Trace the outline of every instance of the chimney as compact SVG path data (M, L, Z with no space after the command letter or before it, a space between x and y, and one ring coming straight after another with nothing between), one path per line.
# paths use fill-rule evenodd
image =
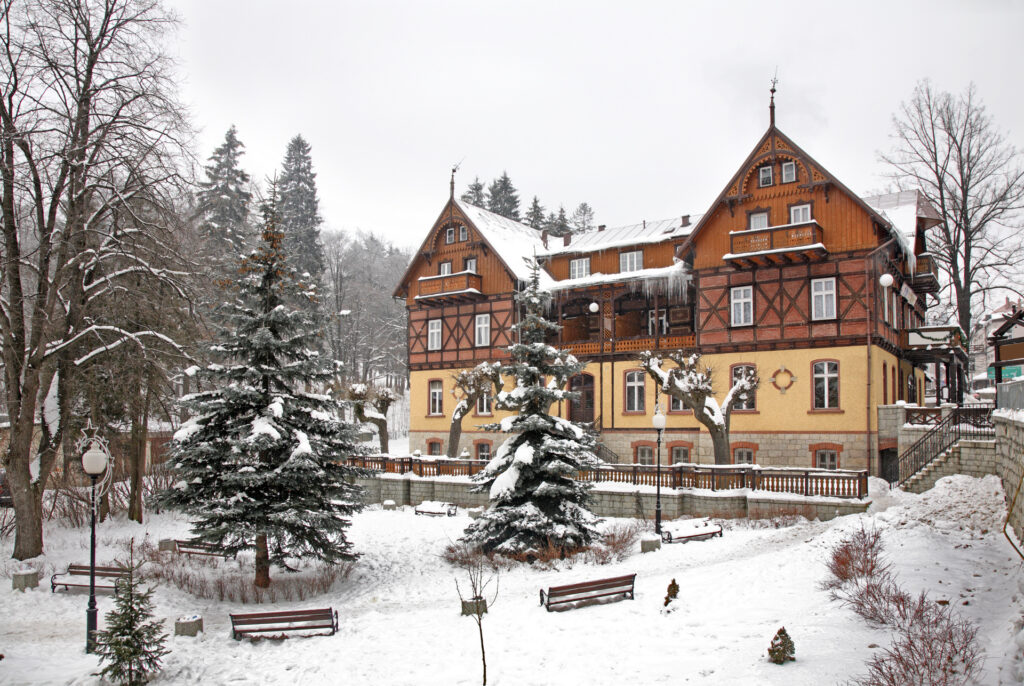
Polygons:
M603 225L599 225L597 229L599 232L603 231L606 229L606 225L602 224Z
M545 228L545 230L542 230L541 235L543 245L546 249L548 246L548 232Z
M683 215L681 219L681 227L686 227L690 225L690 216L688 213L687 215Z
M645 219L641 221L643 221L643 228L646 229L646 221Z
M569 246L571 242L572 234L568 233L563 236L563 247L565 246Z

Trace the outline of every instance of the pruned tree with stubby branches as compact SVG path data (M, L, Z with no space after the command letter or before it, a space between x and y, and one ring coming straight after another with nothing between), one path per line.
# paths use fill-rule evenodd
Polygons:
M463 419L480 400L486 397L493 396L495 388L501 388L501 367L500 362L491 363L483 362L473 368L460 371L453 376L453 392L458 399L452 415L446 453L448 457L456 457L461 436Z
M702 365L700 354L686 354L681 350L664 355L675 366L665 367L663 358L648 352L642 353L641 360L644 368L658 386L665 394L682 402L708 430L711 436L716 464L730 464L729 431L731 413L737 401L744 399L759 386L759 379L755 371L744 370L734 381L721 404L716 400L713 388L713 372L710 367Z
M384 387L374 387L359 383L349 385L346 395L358 421L372 424L377 432L381 454L387 454L389 450L389 442L387 412L395 401L397 397L393 391Z
M1015 284L1022 246L1020 212L1024 205L1024 166L1019 152L1005 138L986 109L973 83L957 95L935 89L928 80L918 82L910 100L903 103L893 119L894 147L880 158L892 168L891 176L899 188L919 188L938 211L942 222L928 233L929 248L945 277L943 286L945 298L963 332L972 333L972 308L989 289L1008 289L1024 294Z

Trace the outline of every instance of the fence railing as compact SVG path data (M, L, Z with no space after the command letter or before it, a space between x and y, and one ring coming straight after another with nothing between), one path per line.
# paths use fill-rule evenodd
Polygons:
M1018 380L1001 383L997 385L997 406L1001 409L1024 409L1024 380Z
M912 408L908 407L906 410L906 423L911 425L920 426L925 426L937 424L941 421L941 408Z
M941 454L963 439L990 439L994 437L994 426L991 420L992 407L987 405L957 407L900 455L895 473L882 475L893 485L901 485Z
M865 498L868 493L867 471L805 469L793 468L766 468L754 466L719 466L688 464L661 466L660 473L661 486L667 488L699 488L717 491L743 489L814 496L824 496L846 498ZM348 465L381 472L401 474L410 473L423 477L446 476L471 476L483 470L488 461L478 460L382 457L378 456L355 456L347 459ZM625 464L608 464L598 469L581 471L577 476L581 480L596 482L610 482L654 486L658 483L659 471L655 465Z

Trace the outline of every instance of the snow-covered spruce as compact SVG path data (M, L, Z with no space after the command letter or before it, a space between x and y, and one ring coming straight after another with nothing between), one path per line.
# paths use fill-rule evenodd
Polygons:
M213 152L205 169L207 180L200 183L197 199L202 218L200 229L204 244L204 259L223 264L230 263L233 257L243 253L251 246L248 224L250 194L247 190L250 176L238 166L245 147L238 138L236 128L231 126L225 136L224 143Z
M559 327L543 318L543 312L551 296L539 289L539 266L530 260L531 276L526 289L516 297L523 310L522 320L516 326L521 342L510 346L511 361L500 368L503 374L513 379L514 387L509 391L501 390L495 397L495 407L519 413L502 421L500 430L513 435L502 444L489 464L476 478L478 491L490 493L489 509L468 527L462 541L488 552L493 551L510 554L527 554L550 546L565 551L588 545L598 536L595 517L587 508L590 486L575 480L577 470L595 468L599 462L593 452L595 439L590 431L563 419L549 414L550 406L559 400L570 400L576 395L564 390L569 378L580 372L585 366L568 352L557 350L546 343L546 336Z
M345 535L349 516L361 506L361 490L345 479L355 471L339 463L340 458L352 453L356 442L353 428L339 419L340 403L330 395L302 390L322 388L335 378L337 369L316 352L317 321L314 314L298 305L311 297L284 262L273 197L266 211L261 245L241 263L236 300L224 306L227 324L212 352L223 363L189 371L210 388L182 399L193 416L176 434L171 461L177 479L164 496L168 505L179 506L193 516L193 534L198 540L219 545L230 552L256 549L256 585L269 585L270 563L284 564L288 558L312 557L329 563L355 557Z

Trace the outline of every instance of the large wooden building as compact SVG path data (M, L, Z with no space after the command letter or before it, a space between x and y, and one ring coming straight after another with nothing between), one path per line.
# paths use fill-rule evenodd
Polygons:
M562 326L556 346L569 348L589 365L572 383L581 400L553 410L573 420L592 422L600 433L606 459L645 463L654 460L655 433L650 424L657 401L667 414L663 459L667 462L712 462L711 437L686 409L661 397L638 363L643 350L696 350L713 369L716 389L722 398L741 369L754 366L762 381L759 390L733 412L730 437L733 462L879 471L877 432L877 406L923 399L927 363L943 362L949 378L961 384L963 352L948 327L923 327L928 296L938 289L935 263L927 253L926 232L939 221L935 211L917 191L859 198L775 126L773 122L705 213L554 238L450 196L395 292L407 301L411 398L410 449L443 455L454 405L452 375L483 360L505 359L518 313L513 296L528 276L524 258L536 255L544 266L543 284L554 296L550 317ZM485 399L464 419L462 441L456 452L487 458L503 438L479 427L499 419ZM948 345L927 345L934 338Z

